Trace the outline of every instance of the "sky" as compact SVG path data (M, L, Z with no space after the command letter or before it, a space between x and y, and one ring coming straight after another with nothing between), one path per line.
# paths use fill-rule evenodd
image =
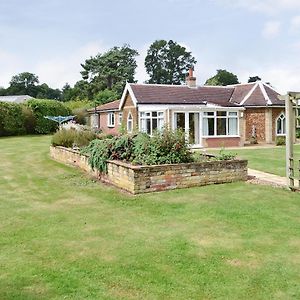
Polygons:
M139 52L136 78L140 83L148 79L144 67L144 58L151 43L158 39L173 40L186 47L196 57L195 73L197 84L201 85L219 69L225 69L236 74L242 83L247 82L249 76L259 75L264 81L270 82L281 94L287 91L300 91L300 0L144 0L116 0L112 1L102 0L9 0L0 0L0 86L7 87L12 76L22 72L31 72L37 75L41 83L45 82L54 88L62 88L66 82L72 85L81 78L81 64L89 57L106 51L115 46L121 46L126 43Z

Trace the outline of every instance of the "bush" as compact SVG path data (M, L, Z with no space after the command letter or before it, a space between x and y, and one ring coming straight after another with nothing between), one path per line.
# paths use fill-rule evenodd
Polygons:
M285 139L285 137L283 136L277 136L276 139L276 145L278 146L285 145L286 144Z
M22 112L24 119L24 126L27 134L33 134L35 133L36 119L31 109L25 105L22 105Z
M36 122L34 132L40 134L48 134L56 131L59 125L55 122L44 118L44 116L60 116L58 115L64 116L71 115L71 111L67 108L61 102L54 100L32 99L26 102L27 105L33 112Z
M136 135L124 135L115 137L111 139L99 139L92 141L88 147L83 152L90 155L89 163L93 169L97 169L102 172L106 172L106 161L112 159L123 160L137 164L149 165L166 164L192 162L192 155L187 143L186 144L184 133L181 131L172 131L168 129L165 129L161 132L156 132L152 138L143 133L139 133Z
M4 136L19 135L26 133L26 130L24 124L24 116L23 114L21 105L16 103L0 102L0 136Z
M53 136L51 142L53 146L61 146L69 148L75 147L79 147L79 148L87 146L90 142L96 138L96 137L95 133L89 130L83 130L65 129L61 129L56 132Z

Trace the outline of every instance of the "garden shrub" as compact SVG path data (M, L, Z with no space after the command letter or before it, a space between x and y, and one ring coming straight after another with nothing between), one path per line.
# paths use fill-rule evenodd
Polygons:
M19 135L26 133L26 130L24 124L24 116L22 112L22 108L21 105L16 103L0 102L0 136L4 136Z
M276 139L276 145L279 146L287 144L286 143L285 136L277 136Z
M181 131L173 131L165 128L162 132L156 132L153 137L150 137L144 133L139 133L135 135L123 135L115 137L111 139L99 139L92 141L88 147L84 149L83 153L89 154L89 163L93 169L97 169L102 172L106 172L106 161L111 159L124 160L135 164L148 165L154 165L191 162L193 160L192 155L187 143L186 144L184 133Z
M32 110L27 106L22 104L22 111L24 123L24 126L27 134L33 134L35 133L36 119L34 115Z
M56 132L52 137L52 141L51 142L53 146L61 146L69 148L77 147L81 148L87 146L90 142L96 138L96 137L95 133L89 130L85 130L65 129L61 129Z
M62 116L71 115L71 111L67 108L61 102L54 100L36 99L32 99L27 102L27 106L32 110L35 117L36 118L35 133L42 134L48 134L56 131L59 125L55 122L44 118L44 116L57 116L61 115Z

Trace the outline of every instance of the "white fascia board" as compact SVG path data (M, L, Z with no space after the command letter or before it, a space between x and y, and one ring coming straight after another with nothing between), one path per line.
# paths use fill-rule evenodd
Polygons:
M267 103L267 105L272 105L272 103L266 91L262 82L260 80L259 85L259 86L264 97Z
M258 85L259 83L257 82L248 93L240 103L240 105L243 105L250 97Z
M128 84L127 82L125 87L120 101L119 110L121 110L125 102L126 98L127 92L129 93L131 97L135 107L137 106L137 100L129 83Z

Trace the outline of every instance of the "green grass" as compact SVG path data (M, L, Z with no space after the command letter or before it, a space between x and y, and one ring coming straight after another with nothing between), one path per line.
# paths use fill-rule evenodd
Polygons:
M285 168L285 146L279 146L273 148L251 149L251 147L247 148L243 148L236 150L225 150L225 153L236 153L240 158L247 159L249 168L258 170L281 176L285 176L286 173ZM295 159L299 161L300 159L300 145L294 145L294 151ZM295 170L299 169L298 168L298 164L296 161L295 166ZM210 152L216 154L220 152L215 150ZM294 173L297 174L297 172Z
M49 136L7 138L0 139L0 286L0 299L293 299L300 299L300 195L280 189L243 183L226 184L150 194L133 197L89 179L78 170L52 161L48 156Z

